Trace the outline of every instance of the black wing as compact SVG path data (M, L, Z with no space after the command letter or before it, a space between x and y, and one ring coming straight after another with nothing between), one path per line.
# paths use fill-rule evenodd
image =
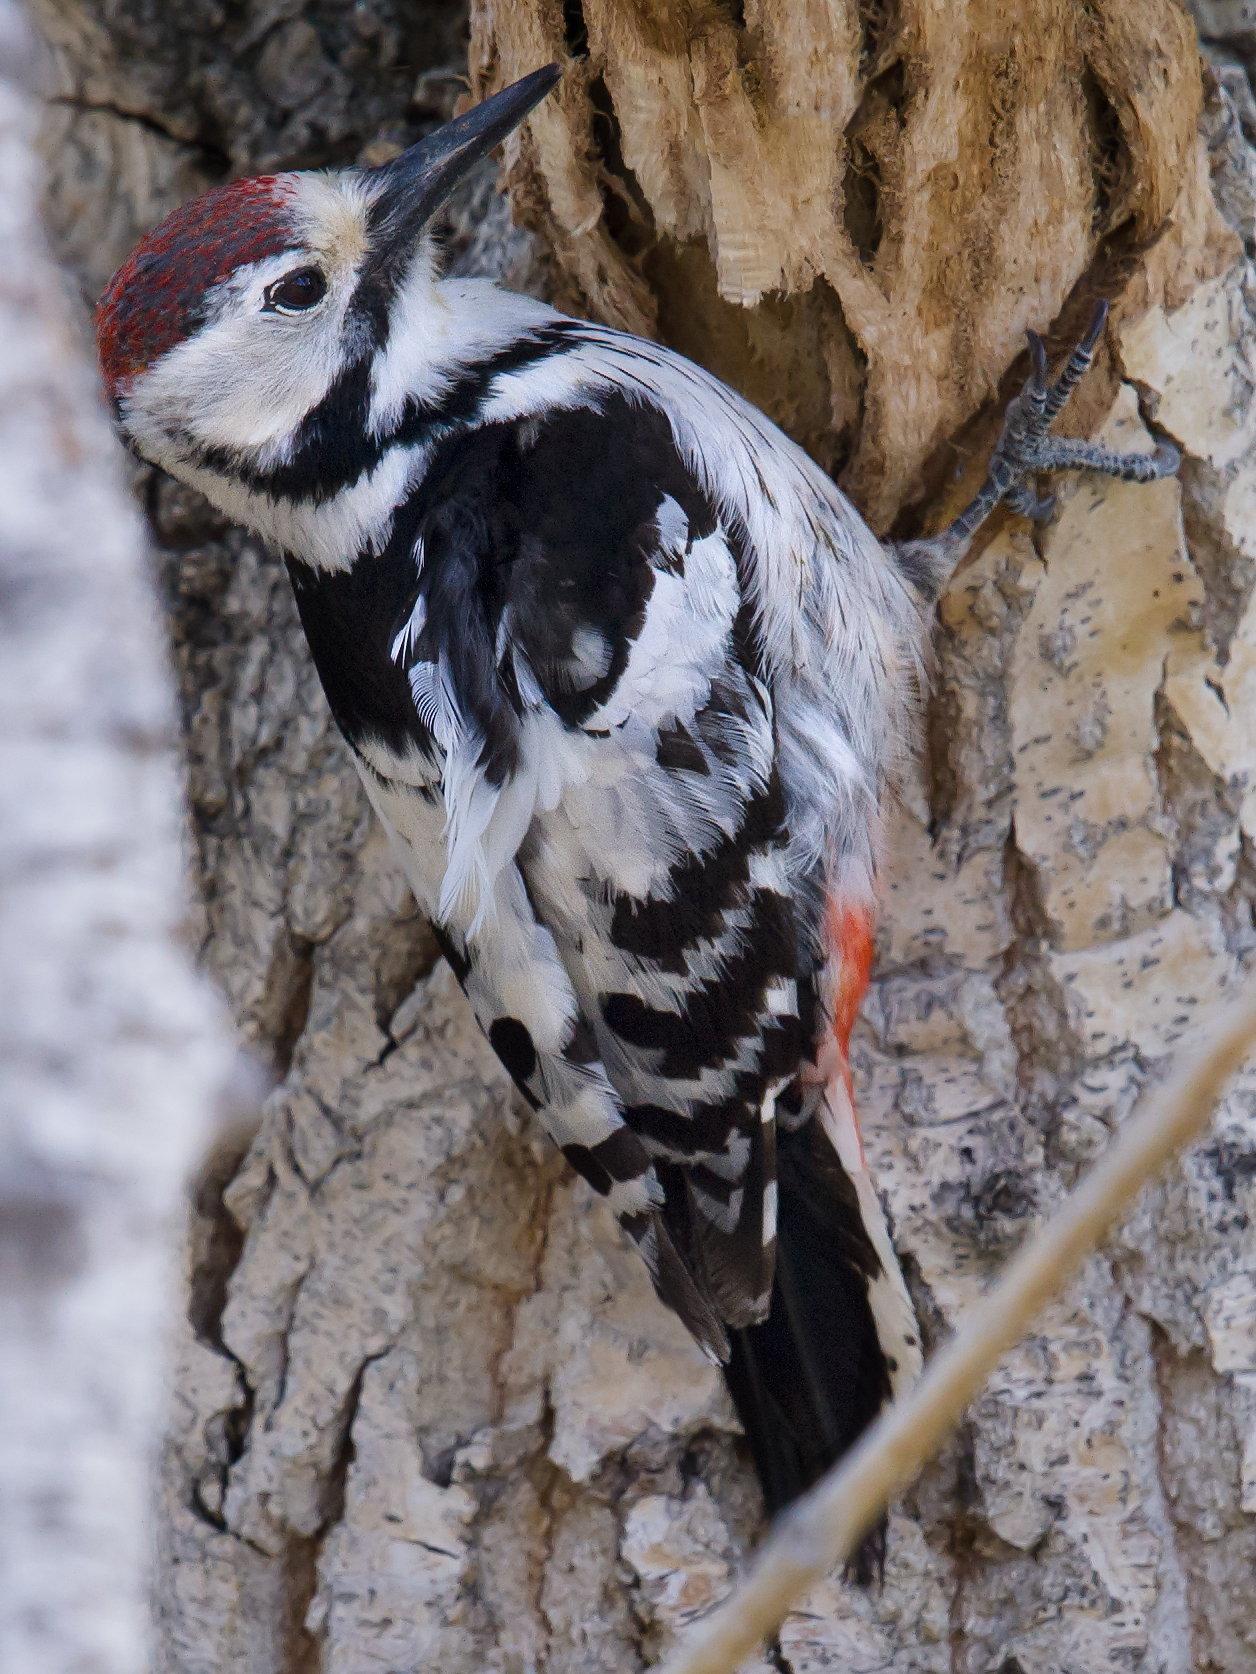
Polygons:
M431 465L415 530L418 580L390 632L416 700L418 721L443 753L443 788L452 837L442 910L444 942L491 1042L569 1160L613 1207L644 1253L660 1294L708 1349L724 1360L771 1506L792 1498L847 1446L881 1405L890 1381L869 1295L884 1272L853 1185L818 1120L807 1120L798 1079L803 1053L815 1057L814 1017L799 1018L800 967L772 698L757 640L741 533L693 480L662 414L616 397L599 406L477 429L447 441ZM777 1100L789 1115L778 1142Z
M404 645L421 717L439 733L441 692L460 723L473 793L496 800L478 839L483 872L504 900L464 938L447 913L473 1002L492 1041L572 1163L611 1200L646 1255L663 1296L723 1358L724 1330L765 1318L772 1284L776 1202L774 1098L798 1070L797 956L770 694L763 679L738 564L737 540L681 461L665 416L618 398L600 407L482 428L447 442L428 474L418 528L420 624ZM508 1002L493 964L528 966L532 1006L516 982ZM522 798L525 816L501 812Z

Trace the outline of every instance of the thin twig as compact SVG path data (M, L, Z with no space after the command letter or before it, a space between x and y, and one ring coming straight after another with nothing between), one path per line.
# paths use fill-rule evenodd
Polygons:
M1251 982L1165 1082L1148 1094L1088 1175L1009 1265L985 1297L967 1312L954 1338L934 1357L912 1394L889 1409L831 1472L779 1519L744 1583L730 1598L693 1627L659 1674L730 1674L777 1629L798 1596L849 1557L888 1504L938 1451L1002 1355L1016 1343L1045 1302L1064 1285L1085 1255L1098 1243L1136 1192L1204 1128L1226 1083L1256 1045L1256 983Z

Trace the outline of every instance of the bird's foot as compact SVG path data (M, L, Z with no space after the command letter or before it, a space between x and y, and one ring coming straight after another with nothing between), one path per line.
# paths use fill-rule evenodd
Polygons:
M1039 499L1034 478L1046 471L1087 469L1124 480L1147 483L1175 474L1181 461L1177 448L1162 438L1151 454L1119 454L1093 443L1051 437L1049 428L1090 366L1108 311L1106 300L1098 302L1088 330L1074 348L1061 375L1053 385L1048 382L1045 344L1035 332L1028 333L1032 359L1032 370L1020 393L1009 404L986 478L976 497L947 529L927 539L896 543L901 562L921 582L928 575L939 592L973 535L1001 501L1032 520L1044 523L1054 513L1055 496Z

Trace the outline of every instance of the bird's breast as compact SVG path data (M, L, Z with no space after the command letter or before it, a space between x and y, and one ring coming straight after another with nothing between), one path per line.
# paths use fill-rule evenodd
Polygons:
M288 567L304 631L334 719L349 744L360 752L374 747L395 763L434 756L433 738L416 711L408 671L391 653L398 633L414 608L418 580L411 520L399 513L391 540L381 553L362 552L348 569L331 571L288 558Z

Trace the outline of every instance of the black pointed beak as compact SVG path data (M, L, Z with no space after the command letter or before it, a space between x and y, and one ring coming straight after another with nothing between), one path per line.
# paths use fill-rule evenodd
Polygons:
M368 178L379 187L370 211L370 236L375 260L386 266L393 257L407 258L421 229L475 165L506 138L561 79L562 70L554 63L525 77L450 122L391 161L370 171Z

